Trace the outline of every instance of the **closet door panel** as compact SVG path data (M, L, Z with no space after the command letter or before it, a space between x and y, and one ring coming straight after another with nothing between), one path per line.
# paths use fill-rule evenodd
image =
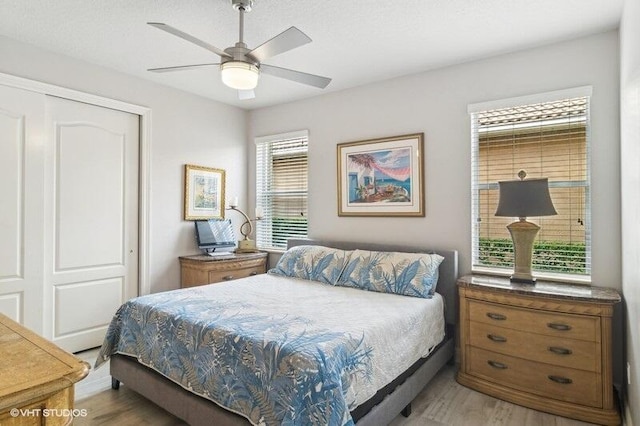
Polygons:
M57 128L56 177L56 222L55 273L80 268L100 268L124 264L124 199L125 185L123 173L125 157L124 148L125 142L123 134L111 133L109 130L79 123L67 124L60 123Z
M59 336L75 332L79 330L89 330L102 327L112 319L113 315L122 303L124 280L120 277L111 279L99 280L56 286L54 300L56 311L67 313L59 317L56 326L55 334ZM76 303L79 297L88 302L81 304ZM105 306L104 310L95 305Z
M22 304L23 304L22 292L15 293L11 293L0 295L0 313L1 313L16 321L20 318L23 316L21 314L23 310Z
M0 301L0 312L38 332L42 332L43 245L42 241L43 225L43 156L44 96L16 88L0 85Z
M0 205L0 236L0 279L15 279L23 276L23 265L24 255L22 249L24 245L23 231L24 201L24 155L26 143L25 136L25 125L26 117L24 111L16 111L15 106L12 110L0 109L0 137L2 141L0 145L0 168L2 175L0 182L0 196L3 201Z
M46 205L53 213L46 237L45 249L46 269L51 280L45 293L45 318L50 320L49 337L57 344L72 352L101 345L108 323L119 305L138 293L138 184L139 116L128 113L53 97L47 97L47 125L50 136L50 159L47 174L50 178L50 194Z

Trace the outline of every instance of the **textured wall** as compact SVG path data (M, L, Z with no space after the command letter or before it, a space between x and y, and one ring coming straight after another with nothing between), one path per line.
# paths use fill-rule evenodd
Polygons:
M470 173L471 151L470 122L466 107L470 104L588 85L593 85L591 109L593 258L593 282L598 285L620 289L620 216L618 83L619 79L617 30L571 41L381 82L297 102L251 111L249 117L249 145L254 137L303 129L309 129L309 206L310 236L314 238L397 243L459 249L461 274L471 270L471 178ZM422 218L383 218L337 217L336 143L411 133L425 132L425 178L426 216ZM253 149L249 149L249 182L253 182Z

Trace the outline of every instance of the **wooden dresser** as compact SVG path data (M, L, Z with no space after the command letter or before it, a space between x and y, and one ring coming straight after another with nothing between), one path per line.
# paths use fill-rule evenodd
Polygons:
M182 288L237 279L259 274L266 272L267 256L267 252L260 252L256 253L244 253L240 254L232 253L222 256L216 256L200 255L180 257L181 271L181 286Z
M460 278L458 284L460 303L460 333L461 365L456 379L461 384L498 398L535 409L588 422L610 425L620 424L620 417L614 399L612 379L612 360L611 323L614 304L620 301L620 295L612 289L540 281L534 285L512 283L506 278L473 275Z
M73 417L87 415L80 410L74 410L74 384L84 378L88 373L90 368L87 363L64 351L52 343L27 329L0 313L0 425L5 426L43 425L54 426L71 424Z

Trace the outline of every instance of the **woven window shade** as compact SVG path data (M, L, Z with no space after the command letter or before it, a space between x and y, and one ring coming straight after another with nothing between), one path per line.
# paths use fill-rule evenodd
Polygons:
M590 251L589 154L589 97L580 97L553 102L548 102L472 113L472 142L473 267L513 268L513 248L511 238L506 226L517 218L494 217L498 201L498 181L517 179L518 170L525 170L528 178L548 178L551 196L558 215L527 219L541 226L534 248L533 270L553 274L590 275Z
M263 212L263 220L257 221L256 232L257 246L261 249L285 249L288 238L303 238L307 236L308 221L307 213L308 163L307 159L308 139L306 134L280 139L274 137L269 140L257 143L256 162L256 196L257 207L261 207Z

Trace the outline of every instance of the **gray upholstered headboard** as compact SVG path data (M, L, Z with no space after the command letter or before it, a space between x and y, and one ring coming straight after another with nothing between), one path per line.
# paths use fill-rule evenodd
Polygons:
M445 314L447 323L452 324L457 324L457 298L456 283L458 276L458 252L455 250L445 250L425 249L400 245L393 245L370 243L347 242L323 240L305 239L288 239L288 248L303 245L318 245L346 250L352 250L356 249L380 251L389 251L421 253L436 253L444 257L439 269L439 278L436 291L442 295L445 301L445 305L446 309Z

